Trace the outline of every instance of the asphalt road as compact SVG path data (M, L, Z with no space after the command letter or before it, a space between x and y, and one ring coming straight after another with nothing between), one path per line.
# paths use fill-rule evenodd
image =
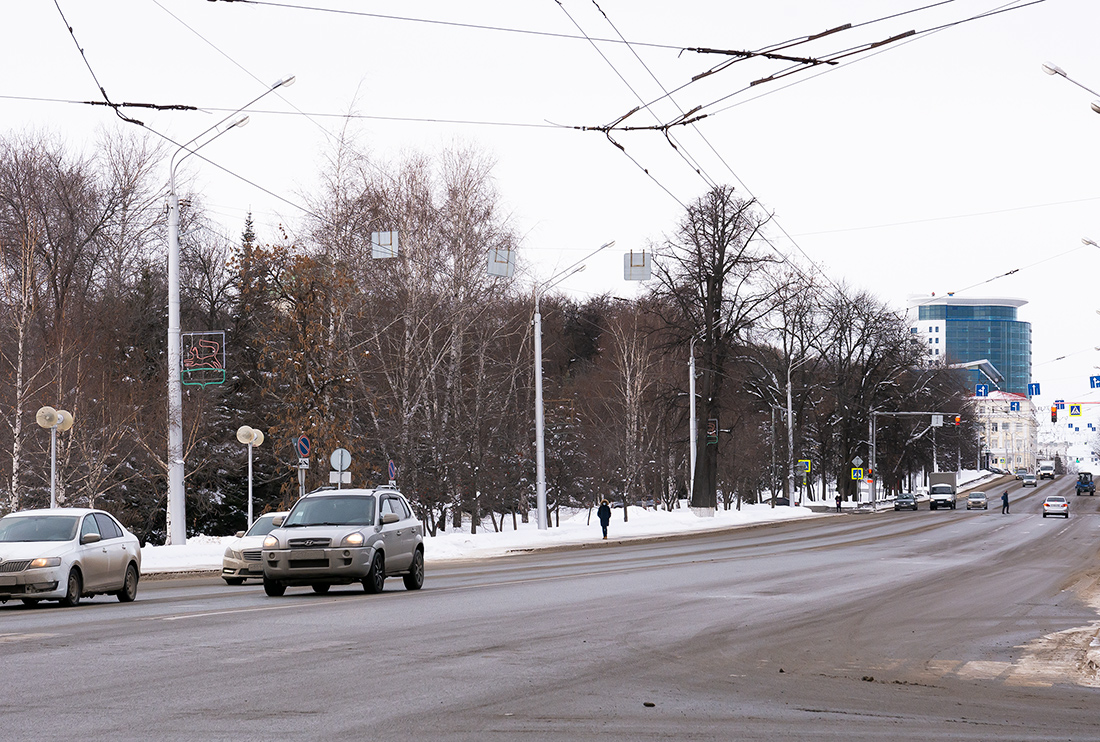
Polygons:
M292 587L284 598L267 598L258 584L230 588L215 578L143 582L133 605L100 596L75 608L0 606L0 739L196 739L569 740L1100 740L1090 644L1100 626L1097 593L1100 498L1070 496L1073 513L1068 520L1039 517L1042 496L1071 492L1069 477L1022 491L1012 482L1012 514L1000 515L999 488L990 487L990 511L951 510L843 515L664 541L595 543L589 548L429 566L424 590L407 593L395 578L380 596L336 587L327 596Z

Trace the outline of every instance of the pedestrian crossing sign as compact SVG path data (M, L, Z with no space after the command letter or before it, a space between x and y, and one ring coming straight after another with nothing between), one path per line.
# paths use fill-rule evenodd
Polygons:
M1081 404L1070 404L1069 409L1069 416L1082 416L1081 408Z
M850 471L852 471L852 480L859 480L863 479L864 474L864 470L861 468L854 468Z

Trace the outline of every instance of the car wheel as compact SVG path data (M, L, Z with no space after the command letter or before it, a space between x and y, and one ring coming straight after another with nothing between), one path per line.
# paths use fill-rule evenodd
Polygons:
M286 585L274 580L270 580L265 577L264 580L264 590L267 595L273 597L278 597L284 595L286 590Z
M25 598L22 601L24 605L32 607L38 605L41 599Z
M139 579L139 575L136 567L131 563L127 568L123 588L115 594L118 600L123 603L135 601L137 592Z
M244 578L236 577L227 577L223 578L228 585L238 586L244 584Z
M75 567L70 570L67 581L67 587L65 596L61 599L60 604L65 607L73 607L79 604L82 590L82 578L79 570Z
M320 594L328 593L331 586L329 584L319 583L311 585L313 592Z
M423 551L418 548L414 553L414 557L410 569L409 573L403 576L404 587L408 590L417 590L422 587L424 579L424 558Z
M1043 518L1045 518L1047 517L1047 513L1045 511L1042 515Z
M384 559L381 552L376 552L373 559L367 576L362 581L365 592L369 594L374 594L382 592L384 586L385 576Z

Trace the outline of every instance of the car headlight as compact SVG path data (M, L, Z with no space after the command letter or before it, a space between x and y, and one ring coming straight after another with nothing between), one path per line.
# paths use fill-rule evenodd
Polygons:
M266 549L274 549L279 547L279 540L275 537L271 535L268 535L263 542L262 547Z
M36 568L53 567L60 566L62 560L58 557L51 557L47 558L38 558L31 561L28 568L32 569Z
M239 559L239 555L230 547L227 547L225 551L223 556L226 558L235 559Z
M362 546L364 542L364 538L363 534L359 532L355 532L344 537L340 546L358 547Z

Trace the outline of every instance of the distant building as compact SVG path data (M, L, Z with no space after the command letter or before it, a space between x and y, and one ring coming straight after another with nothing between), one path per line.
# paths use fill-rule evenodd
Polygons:
M926 350L926 357L930 363L965 364L986 361L1000 373L992 378L977 367L966 370L971 390L976 384L987 383L989 388L1021 395L1026 394L1031 377L1031 324L1017 319L1017 309L1028 302L1017 298L934 296L920 296L910 298L909 320L910 330Z
M1034 473L1038 458L1038 422L1032 402L1024 395L992 390L987 397L973 397L969 400L977 418L983 468L996 467L1013 471L1018 468L1025 468Z

